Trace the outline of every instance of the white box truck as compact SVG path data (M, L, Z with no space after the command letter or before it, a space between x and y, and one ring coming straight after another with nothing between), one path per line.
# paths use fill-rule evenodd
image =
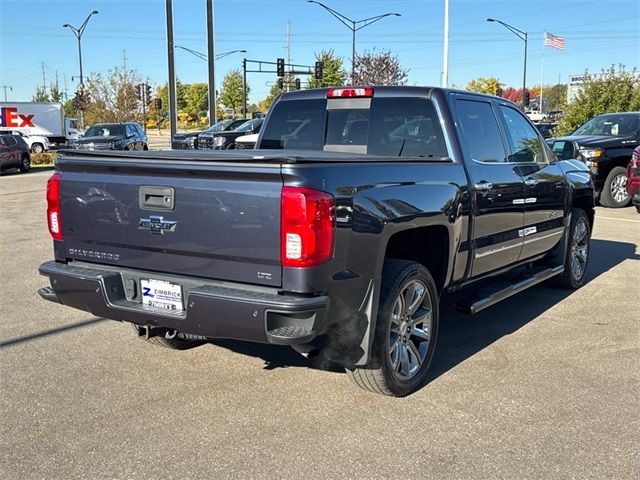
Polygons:
M63 104L55 102L0 102L0 130L14 130L29 136L42 136L47 138L49 142L61 146L77 141L80 131L75 118L65 118Z

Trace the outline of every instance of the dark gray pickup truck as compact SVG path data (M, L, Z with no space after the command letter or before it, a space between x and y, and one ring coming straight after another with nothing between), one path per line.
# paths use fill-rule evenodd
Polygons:
M516 106L500 98L437 88L403 87L350 87L293 92L279 97L268 114L256 150L237 152L159 151L121 153L68 151L61 155L47 189L49 230L54 240L54 260L40 265L40 273L50 278L50 286L38 291L43 298L108 318L134 324L141 338L173 348L184 348L209 338L228 338L290 346L303 353L343 366L357 385L374 392L401 397L424 385L437 339L440 297L455 291L459 309L471 314L551 277L560 287L577 288L584 284L594 215L594 192L590 173L581 161L557 160L531 123Z

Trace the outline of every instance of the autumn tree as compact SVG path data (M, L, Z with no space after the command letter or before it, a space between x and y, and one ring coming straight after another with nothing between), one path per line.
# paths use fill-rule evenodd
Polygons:
M227 108L231 108L235 111L243 106L244 102L243 83L243 77L242 73L239 69L230 70L224 77L221 90L217 99ZM247 85L246 90L247 98L250 91L249 85Z
M271 86L270 90L265 99L262 100L259 104L259 109L263 112L267 112L275 99L279 95L284 91L276 82Z
M85 110L85 123L90 124L101 122L114 122L141 121L142 117L140 109L140 103L136 95L136 85L143 82L141 77L135 70L126 70L115 68L105 76L98 74L91 75L85 85L89 100Z
M342 58L336 56L333 50L324 50L315 55L316 61L323 63L323 74L321 80L312 75L308 83L308 88L316 88L342 86L345 84L347 78L347 74L343 67L343 62Z
M374 50L372 51L366 51L361 55L357 55L354 62L354 73L353 84L358 85L406 85L409 71L401 66L397 56L392 54L390 50L383 50L378 53Z
M603 71L601 76L597 77L590 75L586 72L583 86L572 103L568 105L554 133L560 135L571 133L579 126L594 116L609 112L615 112L636 111L640 110L640 73L635 69L630 73L621 64L618 68L613 66Z
M485 94L496 95L500 93L504 84L500 82L498 78L492 77L479 77L468 82L465 88L466 90Z

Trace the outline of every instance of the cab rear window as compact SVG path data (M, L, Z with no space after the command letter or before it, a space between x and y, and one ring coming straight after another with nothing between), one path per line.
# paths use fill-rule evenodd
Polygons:
M397 98L374 98L369 101L331 100L328 106L326 99L301 100L290 100L277 103L271 114L261 141L260 148L273 149L290 149L328 151L406 157L442 158L448 156L443 133L432 100L413 97Z

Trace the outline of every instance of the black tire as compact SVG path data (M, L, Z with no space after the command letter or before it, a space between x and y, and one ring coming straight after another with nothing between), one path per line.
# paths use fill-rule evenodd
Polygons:
M147 342L147 343L175 350L187 350L198 346L205 342L202 340L193 340L176 337L171 338L167 338L163 336L153 336L147 339L143 337L139 337ZM134 324L131 324L137 334L138 332L138 326Z
M401 397L415 392L424 385L434 352L437 337L439 314L437 290L433 279L427 268L416 262L391 259L384 262L379 306L372 347L370 364L365 367L351 367L346 369L347 374L356 385L371 392L392 396ZM407 292L411 292L407 306Z
M571 220L568 234L569 236L564 262L564 272L553 279L556 286L568 289L576 289L584 285L586 277L586 272L590 255L590 238L591 234L589 221L587 215L583 210L573 208L571 214Z
M627 170L623 167L618 166L612 169L607 176L601 193L600 200L601 205L611 208L619 208L627 206L631 200L626 188L627 176Z
M235 142L233 142L229 144L224 148L227 150L234 150L236 149L236 145Z
M44 152L44 145L40 143L34 143L31 147L31 152L36 153L40 153Z
M22 173L26 173L30 171L30 156L27 154L23 154L19 168L19 169Z

